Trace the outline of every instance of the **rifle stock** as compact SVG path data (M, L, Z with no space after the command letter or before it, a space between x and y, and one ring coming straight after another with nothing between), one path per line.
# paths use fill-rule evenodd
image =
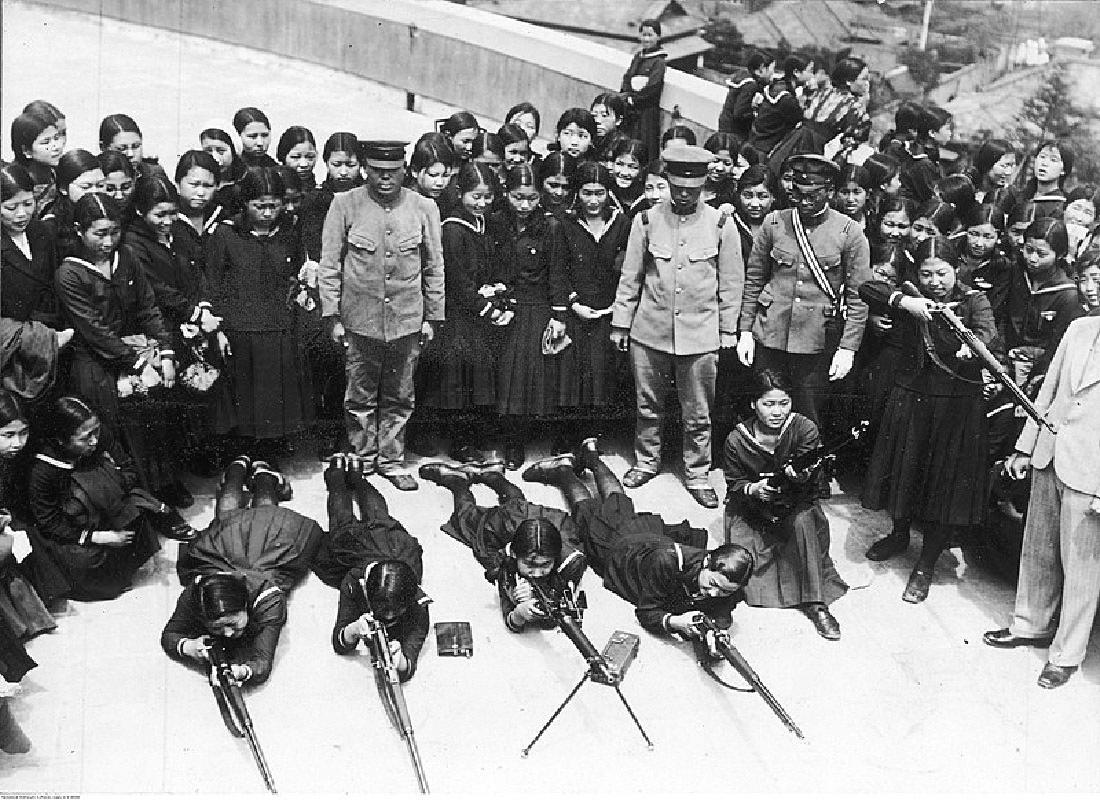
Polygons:
M246 739L255 762L267 789L273 794L277 793L271 773L261 748L241 690L240 684L233 675L230 661L223 643L215 641L210 647L208 652L211 664L211 685L226 727L233 736Z
M368 613L365 617L369 625L368 641L381 699L386 709L407 747L421 793L428 794L429 789L415 738L414 732L397 669L393 661L389 646L390 642L383 625Z
M760 695L772 711L794 735L801 739L805 737L793 719L769 690L748 662L732 643L727 631L720 628L710 617L700 613L696 625L699 638L705 643L705 633L710 632L714 634L716 648L721 656L740 674L756 693ZM717 676L712 674L715 679L721 681Z

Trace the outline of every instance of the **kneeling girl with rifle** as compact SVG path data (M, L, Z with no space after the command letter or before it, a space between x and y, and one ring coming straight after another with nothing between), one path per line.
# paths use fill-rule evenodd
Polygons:
M724 467L727 484L725 527L725 542L738 544L753 554L754 572L743 588L747 604L758 607L803 609L821 636L832 641L840 638L840 628L828 606L844 595L848 587L838 574L829 555L830 532L828 522L818 500L828 494L821 463L812 464L814 453L821 450L818 427L808 418L793 411L789 382L773 370L763 370L755 376L752 394L753 417L739 423L725 442ZM810 457L812 463L798 470L803 457Z

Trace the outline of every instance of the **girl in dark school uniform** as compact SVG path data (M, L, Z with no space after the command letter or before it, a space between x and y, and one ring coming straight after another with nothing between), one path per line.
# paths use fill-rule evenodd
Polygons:
M110 431L112 440L125 447L136 460L150 490L172 485L177 476L172 464L174 453L161 453L156 441L156 431L146 430L145 423L156 419L135 397L122 414L120 399L136 394L140 396L157 386L172 387L176 379L174 345L143 269L128 248L120 247L122 214L113 200L100 192L83 196L76 204L74 229L81 249L61 263L56 278L58 297L64 318L75 328L68 389L87 403ZM170 422L161 418L157 428L162 434Z
M549 152L538 165L536 189L540 194L541 211L556 214L567 214L572 207L574 199L573 186L573 178L578 164L573 157L561 151Z
M48 224L57 243L59 257L64 258L80 250L80 243L73 228L75 204L86 194L103 191L105 183L102 169L96 157L86 150L77 149L67 152L58 163L56 174L57 195L55 199L42 213L42 220Z
M429 599L420 587L423 577L423 551L421 545L390 513L385 499L364 477L351 459L341 454L333 457L324 473L328 496L329 536L323 537L312 566L318 578L340 592L336 619L332 633L333 650L340 655L352 654L361 640L370 648L369 629L363 616L369 613L385 627L394 663L401 681L411 679L430 626ZM359 517L355 512L355 503L359 506Z
M564 217L539 209L539 192L535 176L529 165L509 169L506 183L510 210L495 231L497 247L497 279L506 286L515 304L515 318L507 328L498 366L496 403L504 430L506 467L517 470L526 459L525 445L530 436L532 422L537 418L547 418L557 410L559 357L544 354L544 334L553 342L562 340L566 332L567 292L561 279L565 273L559 261L565 257L561 227ZM543 163L552 165L560 158L572 161L570 156L551 153Z
M619 142L612 151L612 160L611 169L613 178L612 195L619 208L628 213L642 195L644 187L642 176L643 168L649 160L642 141L635 139L624 139Z
M976 188L976 200L981 203L997 202L1007 213L1016 204L1015 192L1011 188L1011 181L1016 172L1018 164L1017 153L1011 144L1002 139L991 139L981 144L975 154L972 165L968 172Z
M725 205L734 206L736 199L737 177L749 166L740 152L742 143L735 135L727 132L718 132L708 137L703 148L712 153L713 157L707 169L707 177L700 200L715 208Z
M875 203L873 195L877 187L870 171L859 165L847 164L842 168L834 203L834 208L855 221L863 230L867 229L870 212L869 206L873 207Z
M0 316L21 322L34 320L57 330L63 329L54 284L54 276L58 263L56 244L49 226L35 218L34 182L29 173L20 164L4 164L0 162L0 284Z
M10 138L15 161L26 169L31 176L35 187L36 213L39 217L57 195L56 169L64 151L66 136L57 127L59 122L35 113L24 112L11 121Z
M241 145L240 157L247 167L274 167L279 165L268 153L271 140L271 124L265 113L256 107L243 107L234 114L232 124L240 139Z
M769 485L765 474L782 470L787 461L820 446L820 434L813 421L791 410L790 388L783 376L766 369L755 376L751 393L753 415L738 424L725 442L723 467L727 486L724 541L745 547L753 556L754 572L744 587L747 604L770 608L798 608L810 618L820 636L831 641L840 639L840 626L828 607L847 592L847 586L837 573L829 554L830 530L818 498L829 495L824 471L789 474L794 486L780 497ZM781 502L788 511L776 525L768 524L758 511L759 504Z
M457 461L474 461L483 459L482 447L487 437L487 414L497 401L495 356L490 326L507 326L513 316L505 295L496 286L494 244L487 228L487 215L500 184L491 168L469 161L461 167L453 182L459 197L459 209L442 222L442 245L446 265L446 296L447 318L437 336L426 346L418 368L417 405L434 411L450 431L450 456Z
M1005 215L999 204L983 203L975 208L964 220L966 227L965 243L960 256L958 275L959 281L986 294L994 314L999 323L1011 280L1012 263L1002 248L1005 225Z
M136 122L130 117L124 114L112 114L102 120L99 130L99 140L101 151L114 150L123 154L128 158L139 177L156 174L165 175L164 171L155 158L146 158L144 154L143 136Z
M1072 174L1075 157L1073 149L1066 144L1055 140L1048 140L1040 143L1033 152L1032 177L1028 180L1020 199L1022 203L1030 202L1035 206L1030 219L1045 217L1060 217L1066 204L1065 184Z
M782 63L782 70L762 92L762 99L752 123L751 132L748 142L766 156L803 120L803 108L798 93L799 88L811 82L814 73L813 62L793 54Z
M578 188L576 220L562 220L560 232L564 239L565 250L560 259L551 262L551 268L563 270L563 275L551 277L551 284L561 284L571 313L565 315L566 332L573 343L559 355L558 426L569 434L557 436L563 445L572 436L576 442L602 432L595 429L608 423L626 365L611 341L610 309L614 300L630 228L630 219L611 202L612 177L606 167L596 162L586 162L579 167L575 177Z
M297 125L289 127L281 136L276 147L276 159L280 165L293 169L298 176L302 192L313 190L316 184L314 169L318 154L316 143L312 132L307 128Z
M98 160L104 174L104 192L113 198L127 217L132 209L131 204L131 198L137 181L138 173L127 156L117 150L107 150L99 153Z
M283 212L284 182L275 169L266 167L250 171L240 182L240 198L246 210L233 226L218 226L207 242L207 276L213 306L219 310L231 353L227 371L233 394L233 409L221 408L216 425L218 432L235 434L272 456L291 447L287 439L303 432L313 419L313 402L310 373L299 346L294 305L287 300L303 262L298 233Z
M525 129L513 123L506 123L499 128L497 134L499 136L504 149L504 168L531 162L534 155Z
M201 149L211 155L217 162L219 169L219 183L213 201L213 209L209 219L228 220L243 211L239 200L237 184L245 174L248 168L245 162L238 154L238 148L233 136L224 129L219 122L209 123L201 132L199 139Z
M596 136L592 145L593 158L610 169L613 162L613 152L619 143L629 138L621 128L625 120L626 112L626 104L621 94L604 92L596 96L591 104L590 111L596 124Z
M413 189L423 196L438 202L458 165L458 160L442 133L428 133L421 137L414 146L409 162L406 186Z
M480 123L470 112L463 111L453 114L441 123L439 129L446 137L457 157L463 162L469 161L472 157L473 142L481 128Z
M506 155L503 142L497 134L482 130L474 139L471 151L471 160L485 165L491 168L503 186L502 177Z
M224 642L236 679L260 685L269 678L278 641L287 617L287 593L304 578L323 539L323 532L315 521L277 504L290 494L286 479L262 462L253 463L243 456L228 466L217 495L214 520L192 543L181 547L176 571L184 588L160 638L165 654L184 663L205 663L208 659L206 651L215 636Z
M325 179L315 190L307 191L300 211L303 244L306 258L313 262L319 262L321 251L321 233L326 215L335 195L361 185L363 180L360 169L358 137L351 132L336 132L329 136L321 152L327 174Z
M515 124L524 130L527 135L529 144L533 148L541 127L541 113L531 102L523 101L511 107L505 115L504 120L506 124ZM532 153L537 156L534 152L532 148Z
M40 536L33 527L26 498L26 472L25 449L30 431L26 414L14 395L0 388L0 623L6 624L17 640L25 640L56 627L56 623L33 584L42 571L32 570L34 554L19 561L14 550L16 535L26 536L33 550L42 547ZM0 663L8 661L4 648L0 645ZM46 596L51 600L58 595L47 591ZM30 524L31 530L27 533L11 533L27 531Z
M31 467L28 493L31 510L50 559L59 566L68 584L67 596L75 600L110 600L130 588L135 572L160 549L158 534L188 542L195 534L172 509L136 486L137 475L123 449L113 445L109 431L102 428L100 418L81 400L74 397L63 397L53 402L41 419L45 440Z
M217 188L220 169L214 157L202 150L190 150L181 155L176 167L175 178L179 201L179 212L173 226L172 234L174 240L179 240L187 255L201 272L205 272L205 261L201 242L202 238L216 223L208 225L208 218L214 210L213 201Z
M595 152L593 145L597 136L597 129L595 120L591 113L585 109L573 107L564 111L558 120L556 127L556 141L557 149L578 161L586 160L595 157Z
M661 25L658 19L646 19L639 24L639 50L635 52L622 80L620 91L623 95L627 106L629 134L644 143L651 158L655 158L659 151L659 142L661 127L661 116L660 101L663 89L667 53L661 47Z
M953 244L940 235L923 242L917 249L917 282L923 297L910 297L881 281L867 281L858 291L874 310L899 309L893 324L901 327L902 359L886 405L865 482L862 504L872 510L886 509L894 523L891 533L868 548L867 559L881 561L902 553L908 548L911 522L923 523L924 545L901 599L916 604L927 598L938 557L954 535L982 522L987 496L987 426L980 361L934 316L937 303L952 303L959 319L996 353L1000 348L991 309L985 295L956 281L957 258Z
M732 216L733 222L737 225L741 240L742 254L751 253L754 238L764 219L774 206L776 193L774 180L765 166L755 165L745 170L737 181L737 193L735 199L735 209Z

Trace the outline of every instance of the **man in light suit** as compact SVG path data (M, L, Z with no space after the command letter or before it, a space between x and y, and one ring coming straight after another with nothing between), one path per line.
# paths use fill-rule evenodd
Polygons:
M1014 616L1009 628L987 632L982 639L991 646L1006 648L1022 646L1051 647L1038 682L1044 689L1062 686L1083 662L1100 595L1100 315L1075 319L1060 342L1035 404L1058 433L1052 433L1029 419L1005 468L1013 477L1020 478L1032 469L1031 498L1026 519Z

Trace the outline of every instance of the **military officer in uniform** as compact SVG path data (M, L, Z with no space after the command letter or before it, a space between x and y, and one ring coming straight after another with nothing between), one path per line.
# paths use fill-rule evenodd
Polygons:
M718 496L707 480L711 466L711 410L714 400L719 348L735 347L737 318L741 304L744 269L737 225L726 224L726 215L698 201L712 154L696 146L674 145L662 151L671 190L671 201L639 214L633 222L612 313L612 340L620 350L629 351L636 385L637 414L634 465L623 478L623 485L633 489L652 479L661 469L660 431L667 392L675 385L681 407L683 431L683 480L690 495L704 507L716 508Z
M869 244L860 226L829 205L839 177L839 167L822 156L810 154L792 157L788 163L793 172L792 198L795 208L770 212L764 221L748 258L739 322L738 357L745 366L778 371L790 380L795 410L818 422L817 405L828 381L842 380L850 371L864 332L868 311L857 290L870 276Z
M347 388L344 403L349 440L365 470L376 471L401 490L416 490L417 482L404 468L404 430L414 408L414 373L422 344L433 337L432 323L444 319L444 271L439 210L435 202L401 186L405 173L404 142L366 141L361 148L367 175L366 185L336 195L324 222L320 267L318 275L323 318L333 339L346 347Z

